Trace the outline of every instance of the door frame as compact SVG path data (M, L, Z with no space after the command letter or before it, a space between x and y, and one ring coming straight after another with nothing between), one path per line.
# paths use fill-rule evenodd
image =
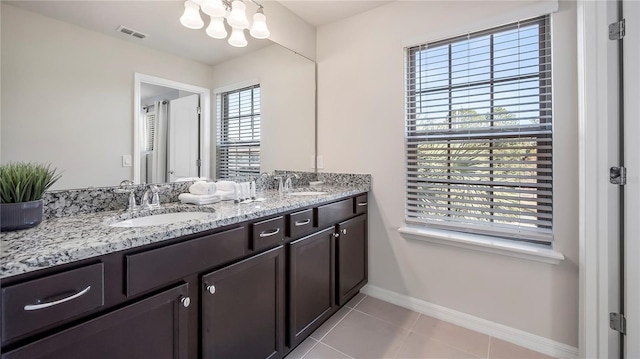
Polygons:
M191 92L200 95L200 105L201 109L200 118L200 148L201 170L201 176L210 178L211 174L210 168L211 144L211 106L210 89L188 84L136 72L134 75L134 86L133 127L133 132L134 136L133 141L133 180L135 184L140 184L140 162L139 155L141 148L140 134L141 118L141 85L142 83L172 88L183 91Z
M605 358L618 350L610 339L613 332L609 327L609 313L619 305L610 295L610 289L618 287L610 269L617 255L611 247L609 238L617 238L619 224L615 220L617 201L611 193L617 189L608 180L608 168L619 163L612 163L611 158L617 158L618 142L611 139L613 131L618 131L618 127L610 128L608 118L617 122L617 90L612 89L611 76L617 77L617 60L609 55L616 42L608 40L607 29L615 8L615 1L577 0L577 21L579 116L579 284L579 352L581 358Z

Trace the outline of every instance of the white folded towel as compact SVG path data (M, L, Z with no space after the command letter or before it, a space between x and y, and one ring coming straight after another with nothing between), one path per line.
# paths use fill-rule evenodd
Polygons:
M189 188L189 192L192 194L197 195L211 195L216 193L217 187L215 183L202 181L196 181L196 182L192 184Z
M182 203L186 203L199 205L203 205L215 203L220 201L221 199L219 195L196 195L189 193L183 193L178 196L178 198Z
M221 191L219 188L215 194L219 196L221 200L234 200L236 196L235 195L235 191Z

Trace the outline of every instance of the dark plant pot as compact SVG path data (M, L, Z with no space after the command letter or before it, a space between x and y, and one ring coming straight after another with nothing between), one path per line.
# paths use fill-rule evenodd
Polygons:
M36 200L34 201L15 203L4 203L0 204L0 231L4 232L9 231L31 228L36 226L42 222L43 212L43 200Z

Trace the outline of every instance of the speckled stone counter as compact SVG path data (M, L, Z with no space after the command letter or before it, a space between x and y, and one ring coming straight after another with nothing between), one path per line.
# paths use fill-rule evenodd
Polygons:
M263 192L264 201L242 204L237 204L227 201L210 205L200 206L173 203L163 204L161 209L137 212L130 214L122 210L98 212L45 220L37 228L0 234L0 279L42 269L161 241L289 211L299 208L328 202L366 192L370 190L370 182L351 182L348 186L325 185L320 189L328 194L309 196L293 196L272 191ZM191 220L167 225L127 228L110 227L110 223L136 216L182 211L199 211L211 213L203 219Z

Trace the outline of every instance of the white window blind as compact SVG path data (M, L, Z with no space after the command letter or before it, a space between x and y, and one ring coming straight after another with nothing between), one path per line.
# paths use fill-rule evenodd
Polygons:
M545 243L552 242L552 141L551 48L549 16L544 16L446 40L407 48L406 139L407 172L406 185L406 221L432 227Z
M154 110L153 112L147 112L145 115L145 131L144 135L145 151L153 151L154 147L155 133L156 114Z
M217 106L218 110L216 156L217 178L226 178L260 173L260 85L256 85L223 93L217 95Z

